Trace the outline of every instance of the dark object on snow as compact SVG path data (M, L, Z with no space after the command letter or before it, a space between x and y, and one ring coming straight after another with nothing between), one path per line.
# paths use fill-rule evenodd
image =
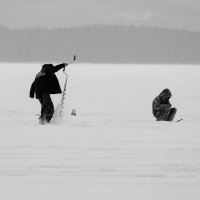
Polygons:
M180 122L184 119L178 119L180 120L176 120L176 122Z
M172 106L169 101L172 95L170 90L168 89L164 89L160 94L160 95L156 97L153 101L152 106L152 110L153 114L157 121L173 121L174 118L177 111L177 109L175 108L171 108Z
M72 109L71 115L76 116L76 110L74 109Z
M59 82L55 74L58 71L68 65L65 63L54 66L55 65L50 64L44 64L42 67L41 71L37 74L33 83L32 83L29 96L32 98L34 98L34 96L40 101L41 105L41 111L40 122L50 122L54 112L54 106L50 96L50 94L57 94L62 93L59 83Z

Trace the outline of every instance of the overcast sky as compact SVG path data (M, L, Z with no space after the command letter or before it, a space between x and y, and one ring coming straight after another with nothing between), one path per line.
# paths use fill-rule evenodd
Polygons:
M91 24L108 24L131 25L147 25L163 27L191 29L200 31L200 0L0 0L0 24L14 28L20 28L40 26L49 28L79 26Z

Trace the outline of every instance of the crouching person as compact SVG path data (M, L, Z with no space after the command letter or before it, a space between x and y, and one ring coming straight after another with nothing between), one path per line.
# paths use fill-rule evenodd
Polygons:
M152 106L152 110L153 114L157 121L173 121L174 118L176 114L177 110L176 108L172 108L172 106L169 101L172 95L170 90L168 89L164 89L160 94L160 95L156 97L153 101Z
M57 94L62 93L59 82L55 74L58 71L68 65L65 63L54 66L55 65L50 64L44 64L42 67L41 71L37 74L33 83L32 83L29 96L32 98L36 97L39 101L41 105L41 114L39 118L39 123L43 124L48 123L50 122L52 117L53 117L54 111L54 105L50 96L50 94Z

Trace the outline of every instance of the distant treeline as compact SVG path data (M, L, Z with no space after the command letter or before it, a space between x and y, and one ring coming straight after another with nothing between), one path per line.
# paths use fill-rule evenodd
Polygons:
M118 26L94 25L95 26L90 26L48 30L50 29L38 28L13 30L2 27L0 27L0 62L67 62L76 53L79 62L112 63L200 63L200 33L182 30L174 30L148 27Z

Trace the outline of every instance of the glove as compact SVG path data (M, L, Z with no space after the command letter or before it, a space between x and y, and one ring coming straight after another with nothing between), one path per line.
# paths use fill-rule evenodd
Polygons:
M64 67L63 68L63 73L65 71L65 67L69 64L65 63L63 63Z
M170 109L172 105L170 104L163 104L162 107L163 105L163 109Z
M63 63L63 64L65 68L68 64L67 63Z

